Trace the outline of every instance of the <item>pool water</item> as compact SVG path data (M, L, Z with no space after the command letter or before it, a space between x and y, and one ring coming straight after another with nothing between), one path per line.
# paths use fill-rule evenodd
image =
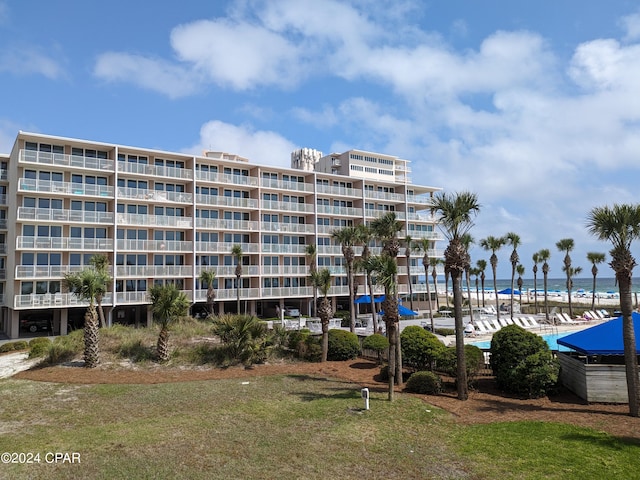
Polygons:
M576 332L564 332L560 333L542 335L542 337L546 342L549 346L551 350L565 351L570 351L570 349L562 345L558 345L557 340L563 337L571 334ZM490 339L489 341L485 341L470 343L473 345L484 350L489 350L491 345Z

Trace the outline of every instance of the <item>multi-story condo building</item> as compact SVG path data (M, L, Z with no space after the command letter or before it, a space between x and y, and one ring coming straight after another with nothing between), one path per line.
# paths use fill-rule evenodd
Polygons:
M341 248L330 238L333 230L368 222L392 210L404 224L399 236L433 240L430 256L438 256L435 242L441 239L429 209L432 195L440 188L411 184L407 160L356 150L325 156L312 149L292 153L292 160L307 157L296 169L256 164L240 156L208 151L201 156L29 133L19 132L10 155L0 155L0 325L9 338L21 336L21 319L35 315L48 317L55 333L65 334L71 325L80 326L87 305L63 288L64 273L85 269L94 254L108 255L113 281L103 302L109 322L147 324L151 319L147 289L154 283L174 282L196 306L206 304L206 287L198 279L203 269L216 271L216 312L236 312L236 274L232 246L241 245L243 270L240 280L241 310L258 315L273 316L277 306L293 305L308 314L314 293L307 280L309 268L305 245L317 244L317 267L330 269L333 275L330 295L336 304L348 305L348 288ZM415 292L425 292L425 285L417 279L425 273L419 256L408 258L399 256L399 292L406 293L409 278Z

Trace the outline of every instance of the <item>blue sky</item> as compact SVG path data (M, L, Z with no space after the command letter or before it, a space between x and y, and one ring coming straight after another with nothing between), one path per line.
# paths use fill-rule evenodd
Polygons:
M595 1L583 0L516 2L511 0L461 1L300 0L172 1L0 0L0 151L9 152L19 130L169 150L199 153L208 148L247 156L254 162L288 166L291 150L306 146L330 153L356 148L396 155L412 162L414 183L443 187L446 191L476 191L483 208L471 233L476 240L513 231L521 236L520 258L531 278L532 254L542 248L551 249L551 277L561 277L562 255L554 246L562 238L574 238L573 263L589 275L588 251L609 252L609 245L591 238L585 230L586 214L595 206L637 202L640 156L640 8L634 0ZM499 277L510 276L509 249L499 251ZM472 261L490 256L474 246ZM608 265L600 265L601 276L614 276Z

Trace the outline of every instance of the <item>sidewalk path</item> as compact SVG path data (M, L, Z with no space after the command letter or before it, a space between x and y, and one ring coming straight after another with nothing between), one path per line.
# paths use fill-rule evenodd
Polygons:
M16 353L11 353L0 355L0 379L10 377L21 371L28 369L37 363L40 359L28 359L28 352L18 352Z

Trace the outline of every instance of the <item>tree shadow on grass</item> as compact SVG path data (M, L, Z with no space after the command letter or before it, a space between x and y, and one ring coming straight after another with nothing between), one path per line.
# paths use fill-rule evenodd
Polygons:
M617 451L621 450L625 446L633 446L637 447L640 446L640 439L625 437L620 437L604 436L598 433L574 433L561 436L562 439L570 441L574 441L592 444L594 446L606 448Z

